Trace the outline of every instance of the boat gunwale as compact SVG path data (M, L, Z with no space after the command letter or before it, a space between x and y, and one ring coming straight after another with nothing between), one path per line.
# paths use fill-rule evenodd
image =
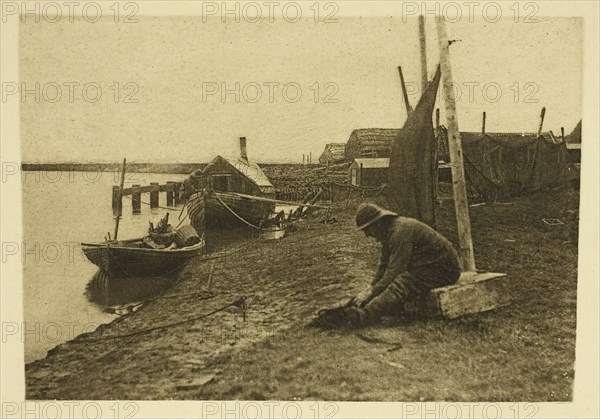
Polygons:
M91 249L104 249L121 250L138 253L162 254L166 255L177 254L185 254L203 248L206 243L202 239L199 243L189 246L183 248L167 249L136 248L131 247L117 246L112 245L109 243L81 243L82 250ZM140 241L143 239L133 239L125 240L122 242L131 242Z

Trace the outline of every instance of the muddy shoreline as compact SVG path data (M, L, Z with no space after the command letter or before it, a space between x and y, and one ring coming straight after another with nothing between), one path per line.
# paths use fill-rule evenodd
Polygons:
M513 304L507 308L453 320L388 319L381 325L358 332L322 332L304 328L319 308L335 305L355 294L369 281L377 265L379 247L354 230L353 216L357 201L335 209L336 223L323 224L324 212L317 211L299 224L297 230L280 241L259 241L215 262L211 299L203 292L211 265L210 261L191 261L164 298L151 301L135 312L53 349L46 358L26 365L26 395L28 399L253 399L306 400L499 400L571 400L574 373L577 263L577 218L565 219L579 207L576 198L555 192L516 199L511 206L479 206L471 209L476 255L480 270L508 272L514 292ZM456 244L452 200L444 199L439 209L440 231ZM565 225L550 229L541 222L541 218L563 218ZM220 310L245 295L247 306L244 317L241 309L234 306Z

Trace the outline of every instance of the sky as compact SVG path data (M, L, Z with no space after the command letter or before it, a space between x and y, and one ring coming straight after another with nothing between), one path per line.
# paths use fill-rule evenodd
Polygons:
M402 66L413 107L419 99L420 67L417 18L402 16L338 16L336 22L324 22L324 9L317 24L306 7L302 19L294 24L280 18L253 23L229 17L224 24L219 16L136 16L137 22L128 24L104 17L93 25L83 19L62 19L56 23L29 19L20 25L19 40L20 107L22 162L119 162L125 157L134 162L187 163L206 162L218 154L231 157L238 153L238 137L247 136L249 158L258 162L302 162L302 154L310 154L315 162L327 143L346 142L354 128L400 128L406 118L397 67ZM452 71L457 94L458 125L462 131L480 131L482 111L487 112L486 131L536 132L542 107L547 107L544 128L558 134L563 126L568 134L581 118L583 22L580 18L539 18L537 23L514 22L513 18L505 17L494 23L479 18L447 24L449 39L458 40L450 46ZM439 60L435 22L431 17L426 22L428 71L431 77ZM36 82L40 85L38 98L33 92L23 96L23 90L35 90ZM443 101L438 98L444 125Z

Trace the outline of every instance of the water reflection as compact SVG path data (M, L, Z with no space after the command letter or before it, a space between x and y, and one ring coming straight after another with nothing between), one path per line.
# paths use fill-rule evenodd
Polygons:
M176 281L177 275L168 277L151 277L137 278L129 276L120 276L110 275L104 271L98 270L93 276L87 285L85 294L89 301L101 306L104 308L129 305L153 298L161 294L173 285Z

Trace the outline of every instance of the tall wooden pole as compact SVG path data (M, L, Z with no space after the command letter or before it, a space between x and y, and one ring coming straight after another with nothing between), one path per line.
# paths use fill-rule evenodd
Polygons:
M482 120L482 135L485 134L486 124L486 113L484 110Z
M114 240L117 240L118 234L119 225L120 217L122 210L121 205L122 207L122 199L119 199L119 207L117 210L116 222L115 227L114 236ZM124 159L123 164L122 172L121 176L119 194L123 195L122 194L122 193L124 185L124 181L126 170L126 159Z
M541 111L539 128L538 131L538 137L541 136L543 125L546 109L544 106Z
M425 18L422 14L419 17L419 30L420 50L421 72L421 92L424 93L426 87L428 82L427 69L426 44L425 25Z
M437 27L440 56L440 62L443 79L444 94L450 156L454 199L459 239L459 254L463 271L476 271L472 239L464 171L461 139L458 125L449 52L449 43L444 18L440 16L437 20Z
M404 78L401 66L398 66L399 76L400 74L401 87L406 110L407 112L407 116L412 110L412 108L409 102Z

